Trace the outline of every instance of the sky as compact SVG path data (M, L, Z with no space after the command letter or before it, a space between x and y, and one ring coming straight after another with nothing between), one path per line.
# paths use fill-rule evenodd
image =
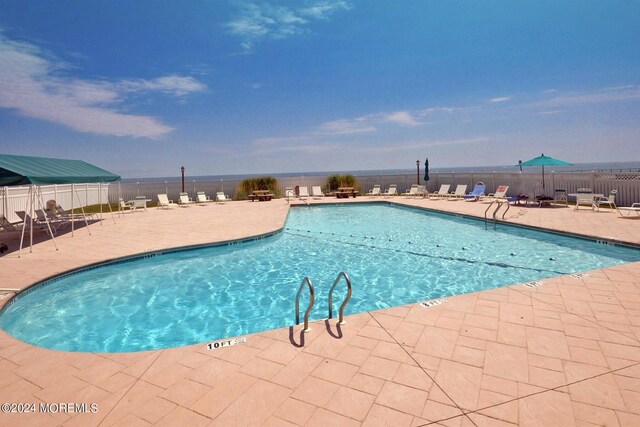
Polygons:
M509 165L544 154L575 163L640 161L640 1L592 0L483 1L421 0L171 1L167 0L59 1L0 0L0 153L86 160L126 178L178 176L183 165L188 175L256 174L413 168L428 155L432 168Z

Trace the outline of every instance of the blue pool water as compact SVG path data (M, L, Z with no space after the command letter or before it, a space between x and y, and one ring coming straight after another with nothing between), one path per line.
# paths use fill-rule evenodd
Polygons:
M62 350L102 352L122 352L173 347L293 325L295 295L303 278L310 275L316 289L316 303L311 319L327 318L327 293L337 274L343 270L351 275L354 294L346 310L347 314L372 310L610 266L640 260L640 251L516 227L498 226L497 230L486 230L482 221L400 207L367 204L327 206L291 209L283 232L257 241L178 252L95 268L62 277L21 296L0 314L0 327L12 335L33 345ZM333 297L338 307L345 294L344 285L339 285ZM304 291L301 306L301 316L308 301L308 292Z

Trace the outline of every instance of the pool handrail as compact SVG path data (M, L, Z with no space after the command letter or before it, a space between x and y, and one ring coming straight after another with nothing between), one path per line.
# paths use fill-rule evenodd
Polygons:
M310 294L310 301L304 316L304 325L303 332L309 332L308 322L309 316L315 301L315 293L313 285L310 278L307 275L302 281L296 296L295 306L296 316L296 325L299 325L299 299L305 284L307 284L309 288Z
M348 291L345 299L340 307L339 312L339 319L338 324L344 324L344 309L351 298L352 292L352 286L350 278L346 272L339 273L334 282L329 293L328 306L329 304L329 319L333 318L332 317L332 295L334 290L342 277L346 282Z

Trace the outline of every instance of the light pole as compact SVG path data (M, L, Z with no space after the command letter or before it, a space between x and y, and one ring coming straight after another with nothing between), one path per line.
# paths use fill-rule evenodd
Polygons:
M168 181L165 180L165 194L169 195L168 194Z
M196 180L193 180L193 188L194 200L196 197Z
M181 187L182 189L183 194L185 191L184 177L184 173L185 169L184 166L181 166L182 185Z
M421 184L420 183L420 161L418 160L416 160L417 174L417 185Z

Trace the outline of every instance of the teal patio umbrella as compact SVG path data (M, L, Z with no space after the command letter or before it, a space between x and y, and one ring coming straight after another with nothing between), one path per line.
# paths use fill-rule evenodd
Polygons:
M542 177L543 193L545 188L544 171L544 166L561 166L572 165L571 163L553 158L542 154L541 156L534 158L520 164L518 165L525 166L542 166Z
M424 181L426 182L430 180L429 174L429 162L427 157L424 164L425 170Z

